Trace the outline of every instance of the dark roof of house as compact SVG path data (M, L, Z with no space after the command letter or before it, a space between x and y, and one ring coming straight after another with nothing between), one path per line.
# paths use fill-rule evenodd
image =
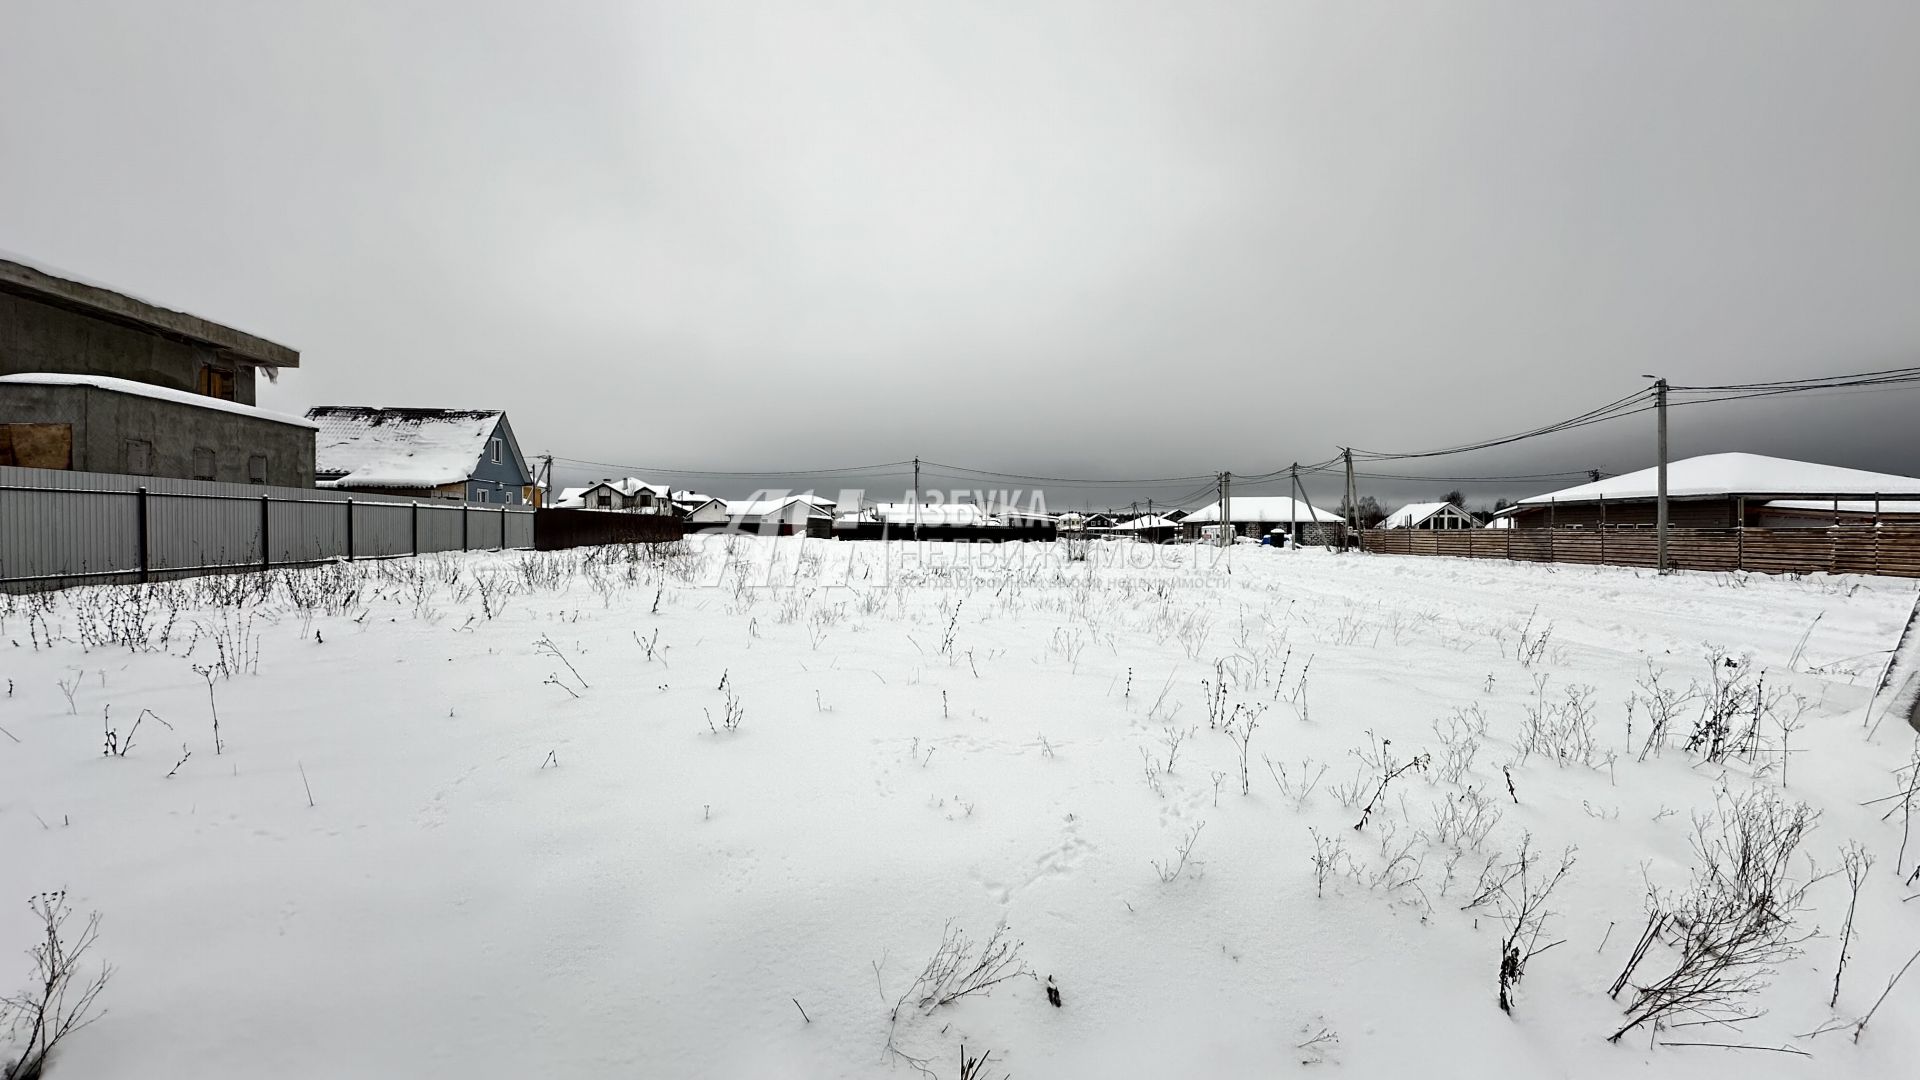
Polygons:
M209 347L250 364L290 368L299 366L299 351L188 313L168 309L105 287L39 267L0 252L0 291L26 297L49 305Z

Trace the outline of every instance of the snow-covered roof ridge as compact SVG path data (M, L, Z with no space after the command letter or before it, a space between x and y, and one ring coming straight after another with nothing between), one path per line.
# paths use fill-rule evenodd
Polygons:
M653 484L632 476L619 479L603 478L576 490L583 492L604 486L626 497L632 497L643 491L649 491L659 498L671 498L668 486Z
M1178 527L1180 523L1155 515L1144 515L1119 523L1111 528L1116 531L1131 531Z
M1233 521L1278 524L1295 521L1338 522L1342 520L1338 514L1312 507L1304 501L1297 501L1289 496L1232 496L1230 514ZM1220 509L1217 501L1185 517L1184 523L1216 523L1219 519Z
M61 373L19 373L0 377L0 383L35 385L84 386L234 414L271 422L312 429L318 426L310 420L204 395L131 380L102 376Z
M804 504L811 510L830 515L835 505L832 500L802 494L773 499L747 500L719 500L732 517L762 517L777 513L796 504Z
M918 507L917 520L920 525L986 525L995 523L993 517L984 507L970 503L923 503ZM916 522L916 508L913 502L883 502L875 504L862 513L869 520L875 520L895 525L910 525Z
M350 406L317 406L306 414L319 426L316 441L316 476L323 477L318 486L354 486L424 488L465 481L472 475L504 413L499 410L463 410Z
M1674 498L1746 494L1771 496L1909 494L1920 495L1920 479L1747 453L1734 452L1695 456L1668 464L1668 496ZM1657 468L1646 469L1520 500L1523 505L1653 498L1658 496Z
M1417 525L1438 514L1442 513L1453 504L1444 501L1408 504L1400 508L1381 522L1380 528L1409 528Z

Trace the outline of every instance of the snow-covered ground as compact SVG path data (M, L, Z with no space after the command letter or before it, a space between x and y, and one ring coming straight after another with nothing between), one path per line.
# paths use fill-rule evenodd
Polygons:
M0 996L24 987L35 927L23 899L64 887L79 920L102 914L95 955L115 966L99 1021L71 1036L48 1071L58 1077L810 1077L958 1075L960 1048L993 1054L981 1077L1264 1077L1304 1071L1363 1077L1903 1076L1920 1057L1920 974L1898 984L1856 1043L1844 1021L1864 1015L1920 941L1899 814L1882 821L1914 743L1898 714L1867 738L1865 708L1915 597L1895 579L1736 577L1301 552L1096 545L1092 562L1066 562L1055 545L926 545L699 537L680 555L597 552L456 556L0 600ZM1642 1026L1609 1044L1637 990L1673 969L1684 929L1653 943L1617 1000L1608 991L1643 935L1649 887L1677 896L1700 864L1694 819L1760 793L1821 815L1791 859L1789 881L1837 869L1849 840L1872 852L1837 1007L1829 1008L1849 886L1828 876L1766 933L1802 943L1740 1005L1765 1014L1742 1025ZM1496 1005L1502 944L1527 893L1516 880L1468 908L1531 837L1533 891L1574 848L1572 869L1535 910L1543 920L1510 1016ZM943 1006L913 987L950 927L980 946L1004 921L1011 979ZM1715 762L1685 745L1717 692L1736 743L1756 712L1761 730ZM1693 687L1662 750L1646 751L1653 697ZM1810 1054L1651 1045L1659 1041L1791 1047Z

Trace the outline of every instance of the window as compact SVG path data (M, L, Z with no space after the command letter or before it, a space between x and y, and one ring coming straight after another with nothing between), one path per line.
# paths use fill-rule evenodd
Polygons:
M604 492L596 496L596 506L603 508L610 508L611 504L611 495Z
M140 439L127 439L125 445L125 472L134 475L152 475L153 446L151 441Z
M204 447L195 447L193 451L193 478L197 480L205 480L210 481L216 479L216 452L212 449Z
M490 441L490 454L492 463L500 463L502 460L502 440L495 438Z
M268 481L268 460L266 456L256 454L250 456L248 460L248 483L265 485Z
M198 392L203 395L234 402L237 396L237 378L234 370L204 365L200 370Z
M489 501L489 491L484 488L477 487L475 493L475 502L485 503Z

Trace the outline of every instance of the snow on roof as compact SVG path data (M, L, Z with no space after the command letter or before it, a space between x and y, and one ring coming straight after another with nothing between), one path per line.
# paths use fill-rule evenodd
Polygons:
M795 504L805 504L809 516L830 516L834 506L831 501L806 495L792 495L776 499L746 500L714 500L721 502L730 516L737 518L763 518L777 515Z
M623 496L631 498L643 491L651 491L657 498L670 498L668 487L652 484L631 476L619 480L603 479L578 490L583 492L605 485Z
M309 410L308 418L317 422L316 463L317 486L428 488L470 479L504 413L498 410L458 410L321 406Z
M1179 523L1156 515L1144 515L1111 527L1115 531L1134 531L1178 527Z
M987 525L993 523L991 515L979 505L967 503L925 503L918 506L917 522L923 525L939 525L958 526ZM895 525L913 525L916 520L916 505L909 502L877 503L867 511L867 518Z
M1444 501L1440 502L1409 504L1396 511L1382 522L1379 527L1388 529L1415 527L1449 508L1452 504Z
M308 420L239 403L146 383L110 377L61 373L22 373L0 376L0 383L59 386L84 386L234 414L271 422L306 428L316 428L315 424Z
M1668 464L1668 493L1670 498L1749 494L1762 495L1827 495L1920 494L1920 479L1744 453L1724 453L1688 458ZM1657 498L1657 469L1649 468L1591 483L1520 500L1522 505Z
M1251 497L1231 497L1230 508L1231 520L1238 523L1282 524L1294 521L1341 522L1339 515L1311 507L1288 496L1255 496ZM1217 523L1221 514L1218 501L1185 517L1183 524Z

